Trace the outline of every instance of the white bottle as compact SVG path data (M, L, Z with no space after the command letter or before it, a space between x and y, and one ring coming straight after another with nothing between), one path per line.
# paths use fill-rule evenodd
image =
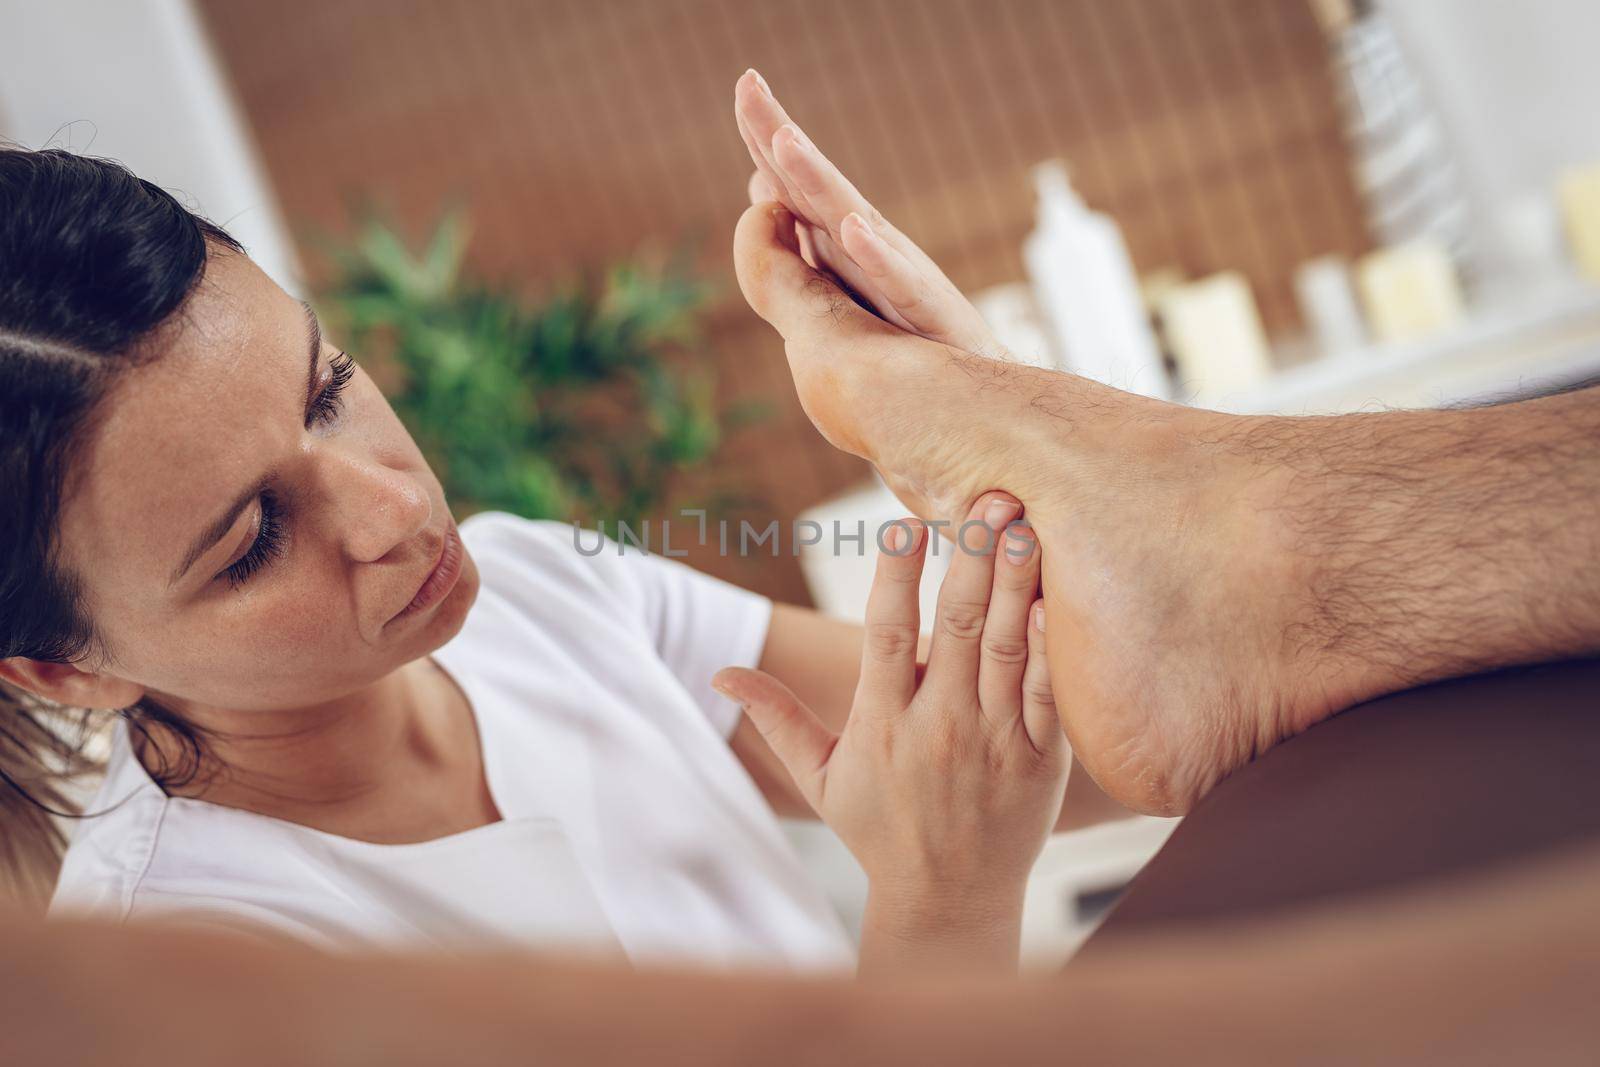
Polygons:
M1061 368L1125 390L1159 398L1169 398L1171 387L1126 246L1113 219L1089 210L1071 187L1064 165L1054 161L1035 166L1032 172L1039 199L1037 226L1024 242L1024 259L1039 303L1054 334Z

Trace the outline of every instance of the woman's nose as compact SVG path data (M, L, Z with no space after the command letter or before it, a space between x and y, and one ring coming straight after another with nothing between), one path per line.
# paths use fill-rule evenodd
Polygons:
M432 518L432 504L425 486L414 474L378 462L368 457L336 454L326 456L330 469L325 476L330 498L328 513L335 524L333 535L341 541L348 556L357 562L373 562L381 559L395 548L413 539L427 528Z

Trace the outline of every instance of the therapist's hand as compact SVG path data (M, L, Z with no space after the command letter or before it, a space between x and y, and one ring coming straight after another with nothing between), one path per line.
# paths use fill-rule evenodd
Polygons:
M903 329L966 351L1001 359L1006 353L978 312L926 253L887 220L855 187L790 118L758 73L751 69L735 85L735 118L756 169L750 181L751 202L778 201L794 214L803 253L812 266L832 272L887 321Z
M929 536L915 518L888 529L869 600L860 679L851 711L841 733L835 735L780 682L759 671L730 667L718 673L712 685L741 704L818 815L835 831L864 867L870 886L862 953L862 970L929 964L1016 966L1024 884L1061 808L1071 754L1058 721L1045 660L1043 601L1036 598L1041 554L1029 527L1016 522L1021 506L1006 494L982 494L952 547L924 675L917 680L918 587Z

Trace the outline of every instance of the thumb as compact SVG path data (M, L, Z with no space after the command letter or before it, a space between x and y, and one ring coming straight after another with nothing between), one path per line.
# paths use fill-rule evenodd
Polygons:
M815 809L819 808L826 766L837 739L783 683L763 672L739 667L727 667L716 673L711 682L714 689L741 704L746 714L790 774L806 800Z
M743 213L736 227L734 239L734 263L741 291L753 310L775 328L787 340L794 341L816 330L818 321L829 322L825 316L857 315L872 318L832 281L808 265L802 256L793 215L778 203L755 203Z

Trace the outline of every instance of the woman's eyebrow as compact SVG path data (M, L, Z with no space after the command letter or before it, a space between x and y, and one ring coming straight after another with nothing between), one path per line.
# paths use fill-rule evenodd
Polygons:
M309 344L308 361L304 410L309 413L315 397L316 375L322 341L320 321L309 301L301 301L307 323Z
M218 518L204 528L194 540L169 578L169 589L185 576L197 560L213 547L233 526L244 509L276 479L277 471L270 471L255 484L241 491ZM308 342L308 362L304 409L308 413L315 398L316 376L322 341L320 322L310 302L300 301L307 322Z

